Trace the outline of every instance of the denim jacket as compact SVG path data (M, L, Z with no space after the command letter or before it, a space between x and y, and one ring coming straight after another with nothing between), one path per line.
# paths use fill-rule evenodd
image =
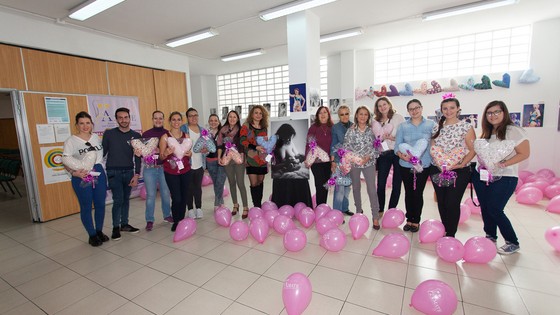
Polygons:
M188 122L187 124L183 124L180 128L180 130L190 136L190 133L189 135L190 130L188 127ZM202 162L202 169L206 169L206 158L207 152L206 154L198 153L194 153L194 152L191 154L201 154L203 155ZM199 131L202 131L204 128L202 126L198 125L199 129ZM192 166L192 159L189 159L189 160ZM193 144L194 146L194 143Z

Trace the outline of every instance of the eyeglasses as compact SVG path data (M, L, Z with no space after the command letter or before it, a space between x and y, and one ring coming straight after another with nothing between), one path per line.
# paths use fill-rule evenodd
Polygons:
M494 116L492 117L496 117L498 116L502 113L504 112L501 110L495 110L497 111L489 112L491 111L486 112L486 116L490 117Z
M349 116L349 113L340 113L339 116Z
M88 149L86 149L87 152L94 151L96 151L96 149L90 142L86 142L85 145L88 146Z
M409 108L408 111L411 112L419 110L423 107L421 106L416 106L418 107Z

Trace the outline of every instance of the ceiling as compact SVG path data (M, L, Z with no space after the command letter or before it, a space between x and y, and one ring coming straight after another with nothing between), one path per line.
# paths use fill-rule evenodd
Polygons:
M253 69L257 67L287 63L287 44L286 17L264 22L258 16L259 12L291 1L288 0L128 0L83 22L67 18L69 10L81 4L84 0L0 0L0 9L14 10L19 13L52 20L69 27L76 27L128 39L163 49L173 50L190 57L191 74L214 74L226 71ZM340 0L309 10L320 18L320 33L325 34L361 26L366 33L357 37L321 44L321 56L327 56L348 49L371 49L380 38L385 38L389 44L397 38L406 38L407 33L422 30L425 26L426 32L440 31L444 34L454 28L464 31L466 27L459 25L465 18L460 17L447 19L443 22L420 22L421 13L477 1L469 0L395 0L390 2L379 0ZM524 24L560 16L560 0L521 0L518 4L471 15L470 19L487 17L488 27L519 23L521 16ZM219 36L171 49L163 44L169 39L197 31L211 26L219 31ZM224 63L220 61L220 56L249 50L262 48L267 51L266 55L241 61ZM388 30L395 33L387 35Z

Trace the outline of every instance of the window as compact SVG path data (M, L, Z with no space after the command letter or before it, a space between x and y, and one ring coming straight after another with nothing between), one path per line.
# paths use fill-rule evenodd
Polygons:
M531 26L517 27L430 41L426 42L375 50L374 55L374 79L377 84L382 84L411 81L428 80L448 77L522 70L527 69L529 65L531 37Z

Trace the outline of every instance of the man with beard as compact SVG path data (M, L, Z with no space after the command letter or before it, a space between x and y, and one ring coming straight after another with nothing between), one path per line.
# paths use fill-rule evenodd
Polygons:
M118 127L106 130L103 136L102 144L106 158L106 168L109 186L112 192L113 204L112 209L113 229L111 238L118 241L121 237L120 231L125 232L136 233L140 230L128 224L129 210L129 200L132 187L137 186L140 174L141 162L140 157L134 155L133 148L128 142L133 139L142 138L140 134L130 129L130 113L128 108L118 108L115 113L115 117L118 123Z

